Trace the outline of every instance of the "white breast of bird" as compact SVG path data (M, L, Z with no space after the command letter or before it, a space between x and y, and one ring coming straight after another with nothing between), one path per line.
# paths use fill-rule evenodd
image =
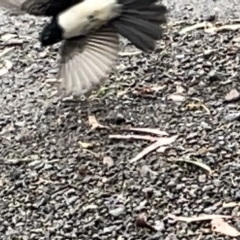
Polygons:
M61 13L58 17L58 23L60 27L64 30L64 38L68 39L77 36L85 35L93 29L97 29L111 19L119 15L120 4L119 6L116 0L84 0L84 1L75 5Z

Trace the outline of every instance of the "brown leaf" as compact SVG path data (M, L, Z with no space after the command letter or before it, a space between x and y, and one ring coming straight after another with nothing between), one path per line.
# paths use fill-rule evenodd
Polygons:
M231 219L232 217L233 216L225 215L205 215L195 216L185 217L181 216L177 216L173 214L168 214L168 218L172 219L176 221L186 222L188 223L204 221L216 219L223 218Z
M147 221L147 217L145 213L140 213L142 214L139 214L136 220L136 226L140 228L145 228L156 231Z
M158 138L158 140L154 143L147 147L135 157L129 161L132 162L130 163L137 161L141 159L148 154L152 152L162 146L171 144L172 143L177 139L177 136L173 136L171 137L166 137Z
M90 115L88 118L88 123L91 127L91 130L94 130L98 128L101 129L110 129L110 127L106 126L105 126L101 124L97 121L95 116Z
M222 219L220 218L216 219L213 219L211 222L212 230L213 232L217 232L225 235L233 237L237 237L240 236L240 232L238 231L233 227Z
M147 225L147 217L145 213L140 213L142 214L139 214L136 220L136 226L142 228L146 227Z

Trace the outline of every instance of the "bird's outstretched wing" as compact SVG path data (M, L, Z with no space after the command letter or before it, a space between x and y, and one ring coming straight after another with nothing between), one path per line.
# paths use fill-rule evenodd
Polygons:
M60 90L64 96L75 95L73 96L89 95L91 91L95 89L105 81L112 69L115 65L118 57L119 45L119 37L117 33L110 28L105 27L93 33L86 38L82 38L71 40L65 40L65 41L62 47L62 56L60 69L59 74L59 78L61 79Z
M82 1L83 0L0 0L0 6L16 13L21 14L27 13L38 16L55 16L59 14L60 12L73 5Z

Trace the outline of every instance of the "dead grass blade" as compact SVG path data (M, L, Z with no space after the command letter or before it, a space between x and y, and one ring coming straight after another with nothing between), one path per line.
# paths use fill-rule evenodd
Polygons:
M238 202L233 202L225 203L225 201L222 205L223 208L233 208L237 206L240 206L240 203Z
M155 135L164 136L169 136L169 134L167 132L159 130L158 128L137 128L132 127L128 128L124 128L123 130L128 131L139 132L151 134Z
M195 165L205 170L211 175L213 174L213 171L209 166L202 162L190 160L188 155L187 157L180 159L176 159L172 161L180 162L184 162Z
M139 55L143 52L139 50L140 51L128 52L119 52L119 55L120 57L133 56Z
M194 25L183 28L179 33L180 34L185 34L191 31L198 29L203 29L208 27L212 27L212 24L208 22L201 22L203 23L198 23Z
M211 228L213 232L217 232L231 237L236 237L240 236L240 232L232 226L223 220L224 219L218 218L220 219L213 219L211 222Z
M217 27L211 26L213 27L207 28L206 27L205 32L210 33L218 32L224 30L232 30L234 31L240 29L240 24L228 24L226 25L225 25Z
M11 68L13 67L13 63L12 62L8 60L4 60L3 62L4 63L0 65L0 76L2 76L8 73Z
M101 129L110 129L110 127L106 126L103 125L98 122L95 116L91 115L89 116L88 117L88 123L90 127L91 125L91 130L94 130L98 128Z
M152 152L162 146L171 144L172 143L177 139L177 136L171 136L173 137L158 138L158 140L154 143L147 147L142 151L135 157L130 160L130 163L132 163L141 159L147 155L148 154Z
M14 47L8 47L10 48L5 48L4 50L0 52L0 58L1 58L11 52L14 51Z
M144 140L153 142L158 140L158 138L156 137L141 135L109 135L109 138L112 139L131 139L140 140Z
M168 218L172 219L176 221L184 222L188 223L204 221L212 220L217 219L230 219L233 217L229 215L205 215L195 216L185 217L181 216L177 216L173 214L168 214Z

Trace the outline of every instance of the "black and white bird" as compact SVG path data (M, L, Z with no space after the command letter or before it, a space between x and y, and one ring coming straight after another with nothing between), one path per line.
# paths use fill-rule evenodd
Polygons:
M112 69L116 64L119 48L119 34L127 39L138 48L146 52L154 50L156 41L161 39L163 35L163 29L161 25L166 23L167 8L163 5L159 5L157 0L0 0L0 7L7 8L21 14L26 13L38 16L46 16L51 17L51 22L44 27L41 34L40 39L42 46L49 46L62 41L60 67L58 76L61 81L60 90L65 92L65 97L70 95L77 96L86 95L104 83Z

